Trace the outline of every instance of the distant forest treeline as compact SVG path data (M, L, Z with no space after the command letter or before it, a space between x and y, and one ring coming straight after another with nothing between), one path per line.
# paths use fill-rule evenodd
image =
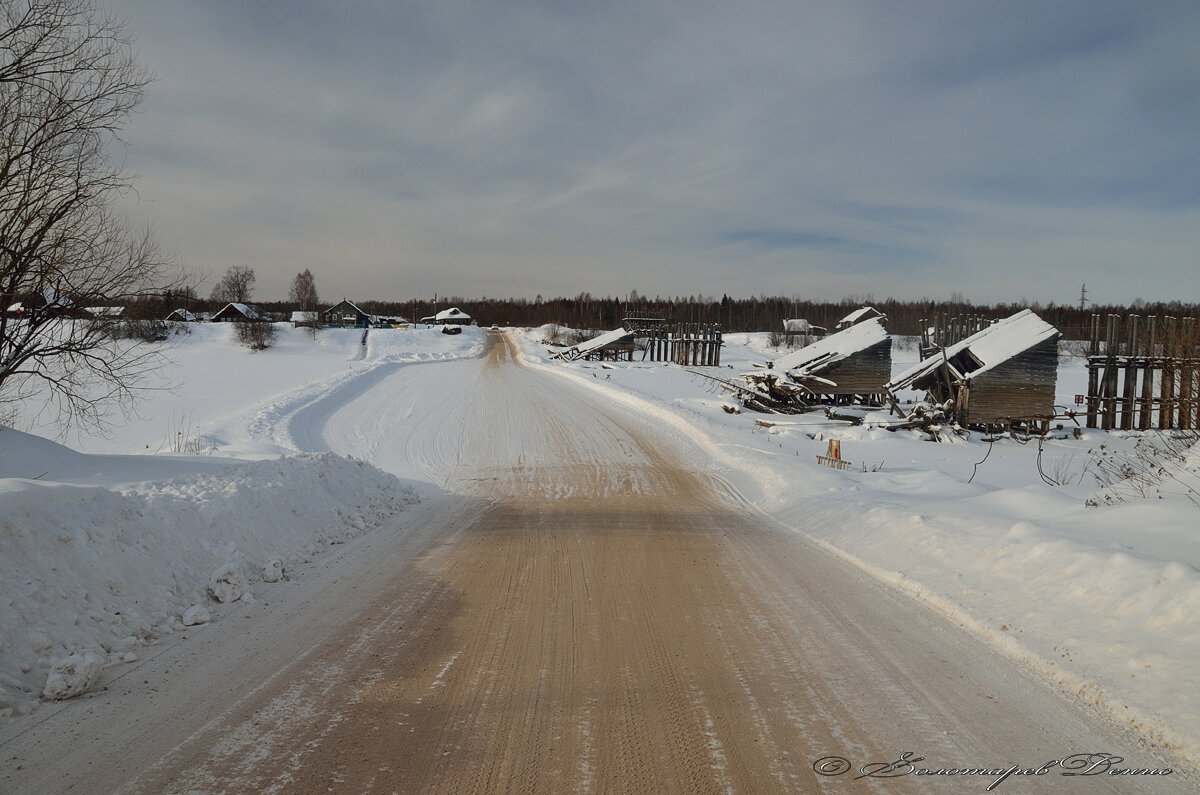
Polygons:
M920 333L920 321L944 314L948 316L977 315L994 320L1029 307L1071 339L1087 338L1092 314L1196 316L1199 305L1178 302L1152 303L1137 301L1132 306L1090 305L1085 309L1065 304L1014 303L977 306L965 300L930 300L901 301L896 299L848 298L837 301L817 301L777 296L758 296L746 298L692 296L664 298L640 296L636 292L625 298L595 297L585 292L573 298L474 298L456 297L407 301L351 300L368 314L418 320L450 307L458 307L483 325L539 326L550 323L581 329L614 329L627 317L658 317L674 322L718 323L725 332L781 331L784 318L802 318L831 330L843 316L864 305L872 305L888 316L887 327L891 333L913 335ZM260 309L281 314L297 308L286 302L256 302ZM207 302L190 296L186 308L196 311L212 309ZM181 304L176 296L176 305L169 305L173 298L164 298L163 315ZM324 300L323 307L337 302Z

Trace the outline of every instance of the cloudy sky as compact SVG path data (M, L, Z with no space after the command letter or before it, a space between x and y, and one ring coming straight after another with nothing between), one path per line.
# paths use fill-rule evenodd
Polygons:
M958 291L974 301L1076 301L1083 281L1096 301L1200 299L1200 2L925 2L446 0L353 2L205 0L101 0L125 18L141 59L158 78L126 131L128 168L141 176L128 211L187 267L210 274L202 292L232 263L256 268L260 300L284 298L293 275L309 267L325 299L410 297L659 294L944 297Z

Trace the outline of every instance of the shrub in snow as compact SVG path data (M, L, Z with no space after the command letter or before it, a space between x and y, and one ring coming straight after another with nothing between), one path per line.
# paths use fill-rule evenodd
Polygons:
M70 698L86 692L97 680L103 667L102 657L90 652L77 652L53 663L43 691L43 696L48 699L59 700Z
M190 607L183 613L182 622L185 626L194 626L208 623L211 619L211 615L207 608L202 605L196 604Z
M270 583L278 582L285 574L282 558L274 557L267 562L262 571L262 581Z
M274 345L277 339L277 334L274 324L269 322L235 322L234 327L238 342L255 351L264 350Z
M250 591L248 580L238 565L230 562L217 570L210 577L208 588L211 595L220 603L227 603L235 601L241 598Z

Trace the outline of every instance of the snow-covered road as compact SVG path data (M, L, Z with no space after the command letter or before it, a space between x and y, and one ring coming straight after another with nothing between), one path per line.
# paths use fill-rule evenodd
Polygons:
M1146 745L926 608L756 512L703 451L650 414L538 367L524 366L513 340L493 334L487 358L372 369L290 412L274 431L304 449L353 454L401 477L439 487L401 533L384 529L353 541L299 577L282 607L228 616L237 628L173 643L135 672L139 682L118 680L86 704L65 705L4 748L30 775L16 777L17 791L575 791L856 791L871 782L886 792L981 791L1010 771L997 791L1175 792L1189 789L1182 776L1065 778L1091 764L1081 755L1111 753L1133 768L1170 768ZM870 782L853 778L911 752L916 768L976 772ZM140 680L158 684L160 696L143 694Z

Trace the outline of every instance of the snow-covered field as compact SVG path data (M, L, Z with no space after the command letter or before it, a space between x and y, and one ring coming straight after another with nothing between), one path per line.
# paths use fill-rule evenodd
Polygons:
M175 390L154 394L106 438L69 438L73 450L46 440L53 429L35 424L35 405L18 421L38 436L0 429L0 714L12 719L37 709L44 690L61 696L86 685L98 666L127 666L157 640L209 612L218 628L224 605L211 595L249 587L239 606L266 594L285 599L278 571L305 565L328 544L380 527L403 527L405 510L442 483L453 457L430 438L381 449L369 423L383 412L443 412L452 424L458 400L470 399L478 384L440 381L423 363L480 355L485 333L472 327L456 338L425 329L372 330L365 346L358 331L334 330L316 336L282 327L279 346L254 354L234 344L229 327L214 323L176 337L161 379ZM1177 481L1139 491L1119 484L1101 490L1094 475L1098 464L1155 442L1155 435L1087 431L1073 439L1070 425L1043 444L1005 438L990 443L977 434L935 445L916 432L888 432L882 413L855 427L816 416L727 415L712 382L671 364L549 362L536 329L518 333L527 362L633 406L710 454L704 463L767 515L938 609L984 638L1195 762L1200 760L1200 697L1191 686L1200 667L1200 554L1198 510ZM730 335L721 372L731 376L777 354L765 348L765 335ZM1058 402L1070 405L1087 377L1080 359L1061 359ZM398 370L409 375L388 405L360 405L368 387ZM835 471L815 463L830 439L839 439L852 471ZM917 360L915 348L899 340L892 361L896 373ZM328 434L355 460L325 451Z

